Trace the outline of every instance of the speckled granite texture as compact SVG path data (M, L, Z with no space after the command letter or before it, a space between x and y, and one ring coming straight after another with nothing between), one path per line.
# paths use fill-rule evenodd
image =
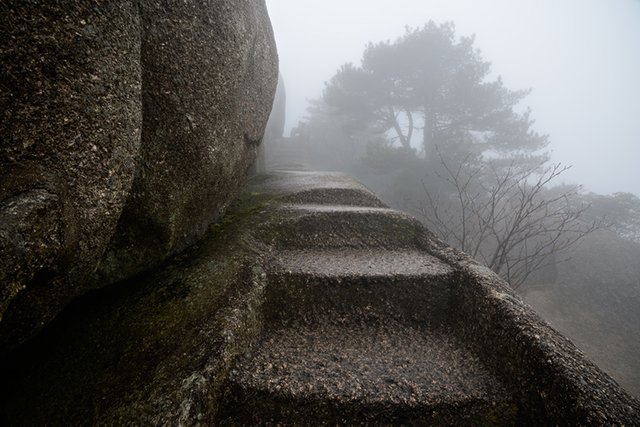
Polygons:
M217 220L244 183L248 170L255 160L272 105L278 77L276 51L264 1L204 0L141 0L142 29L143 116L141 154L132 189L109 254L102 264L100 273L110 280L147 269L171 254L183 249L202 236L209 224ZM135 242L144 242L143 250Z
M152 267L198 240L237 194L256 153L271 108L277 80L277 53L264 1L239 2L230 0L46 1L7 0L0 3L0 218L7 219L0 224L0 351L16 345L53 318L72 299L92 288L101 287Z
M135 1L101 2L71 0L67 1L2 1L0 5L0 179L0 216L13 218L0 224L0 347L20 340L41 324L50 320L72 296L77 294L88 276L95 268L114 232L132 182L140 142L142 125L140 20ZM47 203L40 214L33 215L34 204Z

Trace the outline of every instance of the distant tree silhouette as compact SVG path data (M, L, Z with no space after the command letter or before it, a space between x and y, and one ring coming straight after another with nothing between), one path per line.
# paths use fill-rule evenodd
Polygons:
M344 64L327 84L321 99L312 103L308 120L312 144L325 164L355 172L390 204L415 214L445 241L477 258L506 279L514 288L519 286L537 270L565 259L583 238L602 226L598 218L584 219L589 200L582 204L577 187L551 187L566 168L556 165L546 166L549 157L544 151L549 137L534 132L530 109L518 109L518 105L528 94L529 90L513 91L505 88L500 78L491 79L490 63L482 59L472 37L457 38L452 22L440 25L430 22L421 28L407 29L406 34L393 42L370 43L366 48L360 65Z
M585 195L581 195L579 203L588 203L591 207L586 213L587 217L593 219L603 219L609 229L622 238L640 243L640 198L630 193L618 192L611 195L603 195L590 193Z
M504 87L501 79L490 80L490 63L483 60L478 50L474 48L474 37L456 38L454 25L450 22L440 25L430 22L421 28L407 29L406 34L394 42L371 43L367 46L360 67L345 63L327 84L323 96L324 103L334 108L334 112L349 118L344 128L349 132L367 130L372 133L385 134L405 148L409 148L413 139L421 134L422 146L427 160L433 161L436 147L449 158L456 157L460 159L470 152L510 158L528 159L538 164L544 155L538 151L548 144L547 136L538 134L531 129L532 121L529 109L519 114L514 108L530 91L512 91Z

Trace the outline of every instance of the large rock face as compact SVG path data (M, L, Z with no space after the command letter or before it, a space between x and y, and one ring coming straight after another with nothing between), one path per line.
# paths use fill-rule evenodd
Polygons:
M264 2L234 2L230 0L188 1L95 2L79 1L28 2L13 0L0 4L0 62L0 350L14 346L50 320L70 300L92 287L101 286L145 269L194 242L215 221L237 191L253 159L269 113L277 79L277 54Z
M140 46L140 22L135 1L97 3L77 0L42 2L8 1L0 5L0 74L0 327L0 348L10 338L27 335L35 326L50 319L82 285L82 281L93 271L113 234L133 179L142 126Z
M202 235L209 224L222 213L231 196L236 194L247 170L254 161L270 110L277 79L276 55L267 14L262 2L245 2L200 0L192 1L142 1L143 41L143 94L144 116L142 136L141 159L130 197L120 224L116 240L100 271L108 279L141 271L170 254L183 249ZM140 241L146 242L141 251Z

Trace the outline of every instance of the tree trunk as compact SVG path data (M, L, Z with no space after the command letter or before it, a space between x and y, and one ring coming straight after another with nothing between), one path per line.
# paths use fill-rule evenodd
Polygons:
M428 106L425 106L424 113L423 143L423 148L425 153L425 157L428 162L435 161L436 157L435 134L435 121L436 115L431 110Z

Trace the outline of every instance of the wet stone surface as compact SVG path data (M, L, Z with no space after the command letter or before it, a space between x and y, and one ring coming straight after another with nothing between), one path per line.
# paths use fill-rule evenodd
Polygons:
M509 411L510 403L504 388L482 365L478 359L456 342L451 331L437 331L421 330L388 319L383 323L375 324L328 322L321 325L281 329L270 334L241 357L230 377L231 388L237 397L228 411L237 414L261 405L253 399L267 393L292 403L303 401L310 405L328 403L337 407L341 405L372 408L393 408L394 417L400 412L411 418L412 411L419 411L423 417L446 408L457 408L460 419L471 414L482 417L495 410L505 414Z
M237 383L293 395L314 395L327 399L349 400L358 399L370 402L391 402L412 405L431 405L446 401L469 401L477 399L504 400L504 389L482 366L477 358L457 344L450 333L419 330L391 321L381 325L352 325L329 324L320 326L284 329L273 333L256 346L255 353L248 351L239 363L232 378Z
M348 250L362 248L393 249L417 249L417 237L421 230L421 226L418 221L407 215L391 209L384 208L338 205L284 205L279 208L281 218L278 227L281 231L278 239L274 242L279 249L299 249L303 250L314 249L344 249Z
M423 252L412 250L399 250L393 251L378 249L365 249L357 250L336 250L282 251L277 255L273 270L279 272L285 272L294 274L307 273L328 276L337 275L344 276L357 274L367 276L392 275L396 278L400 277L441 276L451 274L452 268L436 258Z
M274 194L291 195L301 191L315 190L344 189L359 189L364 191L368 191L365 186L357 182L346 174L337 172L297 171L286 171L280 170L273 171L268 175L264 176L262 182L257 183L253 188Z

